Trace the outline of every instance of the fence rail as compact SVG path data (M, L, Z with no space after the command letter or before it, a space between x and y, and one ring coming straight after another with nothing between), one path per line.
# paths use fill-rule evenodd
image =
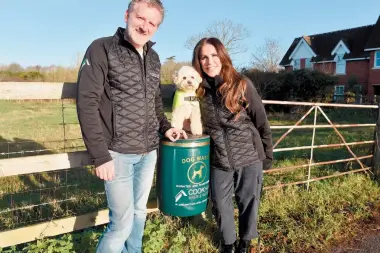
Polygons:
M377 109L378 105L337 104L284 101L273 101L263 100L263 104L269 104L303 106L310 106L311 108L292 126L287 125L283 126L270 126L274 130L288 129L277 141L274 146L274 152L278 153L281 152L301 150L310 150L309 162L304 164L272 169L264 172L267 174L274 174L293 171L299 169L308 169L307 180L285 183L278 183L274 185L266 186L265 189L270 189L294 185L306 184L309 188L309 183L329 178L341 176L353 173L366 172L370 171L370 167L364 165L361 161L367 159L373 158L373 154L367 155L357 156L350 147L357 145L367 145L376 143L372 140L351 142L347 142L337 128L375 127L377 124L333 124L321 107ZM43 237L52 236L83 229L107 223L108 221L108 211L105 209L74 217L62 218L11 230L0 232L0 247L6 247L35 240ZM79 167L90 165L91 161L86 151L82 151L57 154L51 154L18 158L0 159L0 178L46 172L58 171L70 169L72 170ZM58 84L50 83L0 83L0 100L70 99L75 98L75 85L70 83L62 83ZM312 141L310 146L289 147L281 148L277 147L287 136L291 132L296 129L313 129ZM313 178L311 176L311 167L320 166L347 162L357 162L361 168L345 172L341 172L331 175ZM314 150L324 148L337 148L339 147L346 147L352 157L345 159L341 159L330 161L314 162ZM332 128L343 143L327 144L319 145L315 144L315 130L321 128ZM314 123L311 125L300 125L311 112L314 112ZM317 116L318 112L322 114L329 124L317 124ZM148 204L148 212L153 212L158 210L156 200Z
M310 102L306 102L288 101L268 100L263 100L264 105L265 104L280 105L290 105L309 106L314 106L331 107L335 107L342 108L340 107L351 108L378 108L378 105L368 105L348 104L330 103Z
M1 159L0 162L0 178L4 177L20 175L53 171L79 167L89 165L91 164L91 160L88 155L86 151L80 151L76 152L58 154L24 157L19 158Z
M366 127L374 127L377 125L375 124L338 124L338 125L331 126L333 125L311 125L293 126L271 126L271 129L305 129L322 128L334 128L332 127L341 128L347 128Z

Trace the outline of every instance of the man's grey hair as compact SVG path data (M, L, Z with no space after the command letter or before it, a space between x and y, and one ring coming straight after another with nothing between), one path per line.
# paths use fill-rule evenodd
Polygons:
M158 9L162 16L160 24L163 22L165 13L165 10L161 1L162 0L133 0L129 3L128 7L128 11L130 14L133 10L135 4L140 3L147 3L149 7L153 7L157 9Z

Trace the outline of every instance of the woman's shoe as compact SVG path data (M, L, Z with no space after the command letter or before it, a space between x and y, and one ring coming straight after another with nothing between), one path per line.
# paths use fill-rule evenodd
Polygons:
M232 253L236 252L234 250L234 244L227 245L221 244L220 251L218 252L223 253Z
M239 247L238 245L236 253L249 253L248 249L249 251L250 241L248 240L240 240L239 243Z

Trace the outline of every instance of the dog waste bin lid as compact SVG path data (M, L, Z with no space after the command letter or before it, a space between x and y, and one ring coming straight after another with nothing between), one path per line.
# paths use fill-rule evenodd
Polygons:
M161 141L162 145L175 146L181 147L184 144L189 144L184 147L193 147L209 145L210 143L210 139L209 135L200 135L202 136L197 135L193 135L189 133L187 133L188 139L183 139L182 137L176 141L174 142L173 142L166 138Z

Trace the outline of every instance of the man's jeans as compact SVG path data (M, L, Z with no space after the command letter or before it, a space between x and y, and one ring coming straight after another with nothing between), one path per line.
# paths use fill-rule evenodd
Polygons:
M99 242L96 253L141 253L142 241L146 218L146 206L152 184L157 157L157 151L155 150L149 153L140 155L130 154L122 154L111 151L110 152L115 164L115 178L111 181L105 181L105 187L109 211L109 217L110 221L102 237Z

